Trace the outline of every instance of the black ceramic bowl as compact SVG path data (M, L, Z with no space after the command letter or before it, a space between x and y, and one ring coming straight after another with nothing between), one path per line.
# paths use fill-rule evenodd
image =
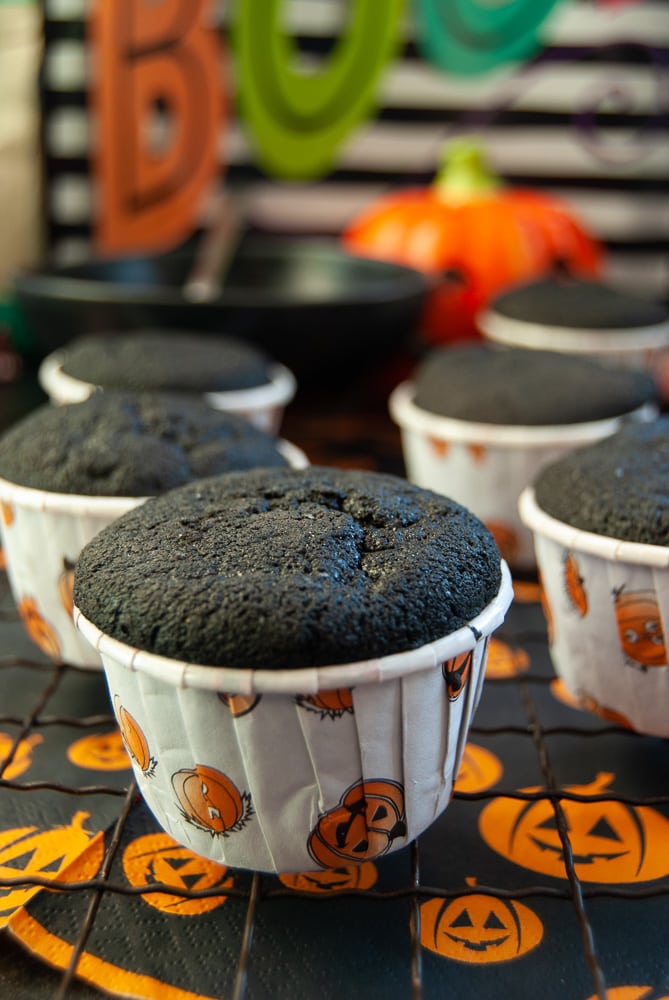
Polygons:
M189 302L181 291L194 263L195 248L186 248L163 255L93 260L80 264L22 274L16 281L16 293L33 334L32 354L38 359L81 334L151 327L241 336L265 349L273 358L287 365L300 379L350 378L384 364L415 330L427 288L424 275L399 265L350 256L333 241L248 236L242 243L228 273L223 293L210 302Z

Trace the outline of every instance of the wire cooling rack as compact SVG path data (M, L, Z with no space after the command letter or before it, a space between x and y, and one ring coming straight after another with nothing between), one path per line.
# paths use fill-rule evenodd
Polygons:
M667 742L633 733L561 702L548 656L543 620L532 581L521 581L506 623L496 636L498 656L508 667L487 680L469 740L497 761L498 771L467 792L461 782L447 811L408 848L378 860L366 885L342 884L343 872L326 887L284 881L274 876L223 870L217 877L194 874L180 883L161 881L154 857L140 885L128 877L127 859L134 843L159 844L160 831L142 803L127 766L108 772L73 762L72 747L88 735L115 733L115 722L101 675L47 662L22 632L4 576L0 580L0 842L0 906L11 925L0 933L0 993L6 998L93 998L105 990L118 995L168 997L257 998L358 996L414 1000L469 995L479 998L541 994L574 1000L621 996L649 1000L669 997L669 956L664 929L669 917L669 749ZM400 471L395 435L382 420L377 434L368 420L331 429L330 446L317 448L329 428L312 420L310 435L286 434L318 461ZM583 803L590 811L590 835L618 840L610 864L622 864L622 874L599 882L589 876L583 850ZM511 840L530 825L553 832L562 871L556 875L541 853L517 854ZM484 816L514 816L512 832L503 844ZM89 866L68 855L69 837L97 854ZM36 837L59 828L51 858ZM185 860L161 846L154 853L185 867ZM8 917L18 892L34 892ZM150 903L170 899L171 912ZM184 912L183 901L194 901L196 909Z

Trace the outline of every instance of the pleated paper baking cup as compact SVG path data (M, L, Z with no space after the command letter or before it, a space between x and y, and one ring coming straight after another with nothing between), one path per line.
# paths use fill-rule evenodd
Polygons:
M614 433L625 419L651 420L658 414L654 404L646 404L631 413L611 418L577 424L533 426L479 423L440 416L418 407L414 404L415 384L405 381L394 389L389 399L390 414L400 428L403 456L408 478L412 483L450 497L470 510L485 523L494 536L502 554L512 568L527 571L537 567L531 532L522 523L518 511L518 499L523 488L532 482L541 469L573 449L593 442Z
M662 354L669 350L669 321L639 328L615 329L570 328L520 320L506 316L494 310L486 310L478 318L477 323L487 339L503 345L585 356L617 367L648 371L652 370Z
M236 413L263 430L276 434L280 427L285 407L294 397L297 386L293 373L283 365L274 362L269 369L270 381L264 385L242 390L203 393L210 405L216 409ZM58 405L82 402L100 387L67 374L63 369L63 353L56 351L44 358L39 367L38 376L40 384L52 402Z
M31 639L53 660L91 669L102 670L101 658L75 628L72 619L72 591L74 566L81 550L98 532L132 508L144 502L146 498L91 496L56 493L25 487L0 479L0 529L9 582L16 605ZM290 441L278 440L277 447L292 468L305 469L310 463L304 452Z
M76 626L101 655L114 708L142 795L165 831L192 851L229 866L271 872L315 870L375 859L401 848L427 828L449 803L471 720L480 698L489 636L502 622L512 598L511 574L503 563L501 588L492 602L467 625L442 639L408 652L357 663L295 670L255 670L200 666L139 651L104 634L75 608Z
M669 659L665 638L669 633L669 548L620 540L582 531L552 517L538 507L532 487L523 491L518 505L523 522L533 531L544 596L550 653L556 672L577 700L597 715L649 735L669 738Z

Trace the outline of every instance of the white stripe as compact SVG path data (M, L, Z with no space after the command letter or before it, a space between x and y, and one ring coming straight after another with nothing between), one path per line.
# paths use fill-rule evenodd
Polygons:
M47 0L45 9L47 17L53 20L83 20L87 15L88 9L91 5L91 0Z
M50 194L51 216L56 223L71 224L88 223L92 217L93 205L92 186L89 178L84 175L74 175L66 174L55 178L51 185Z
M76 92L85 90L87 82L87 62L85 46L80 42L72 40L62 40L53 43L47 48L45 58L45 81L48 88L54 91Z
M90 136L93 124L87 111L82 108L64 108L55 109L46 120L45 141L49 155L56 158L61 157L85 157L89 152Z

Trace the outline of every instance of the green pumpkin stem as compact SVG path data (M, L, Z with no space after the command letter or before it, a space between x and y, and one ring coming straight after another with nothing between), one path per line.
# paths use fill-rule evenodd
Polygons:
M480 148L474 143L468 140L460 140L447 146L442 164L433 183L433 188L439 200L453 204L463 203L497 191L502 187L500 180L490 171Z

